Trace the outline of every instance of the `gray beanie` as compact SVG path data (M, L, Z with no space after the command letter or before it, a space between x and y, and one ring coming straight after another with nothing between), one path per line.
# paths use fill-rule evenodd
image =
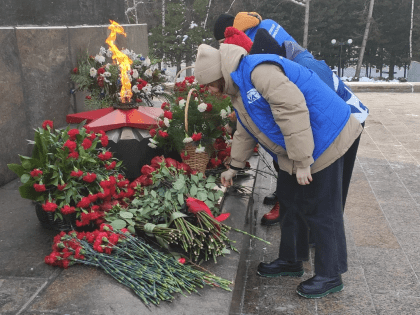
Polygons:
M199 84L207 84L215 81L223 77L221 69L221 58L219 50L205 44L201 44L198 48L197 57L195 64L194 74L196 79Z

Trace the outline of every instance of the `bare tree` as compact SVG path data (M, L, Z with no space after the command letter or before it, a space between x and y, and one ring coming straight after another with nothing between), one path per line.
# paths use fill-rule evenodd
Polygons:
M412 55L412 36L413 30L414 12L414 0L412 0L411 17L410 35L409 38L409 53L410 61L411 63Z
M307 48L308 42L308 37L309 19L309 12L310 0L306 0L305 11L305 17L304 28L303 45L304 48Z
M372 18L374 4L374 0L370 0L370 4L369 9L367 21L364 36L362 41L362 45L360 51L357 65L355 74L355 78L359 78L365 50L368 37L369 33L369 30Z

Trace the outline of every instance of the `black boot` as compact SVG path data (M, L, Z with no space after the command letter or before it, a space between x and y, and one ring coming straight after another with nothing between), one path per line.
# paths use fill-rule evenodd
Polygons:
M276 192L273 192L272 194L265 197L263 203L263 204L268 205L275 205L277 201L277 199Z
M344 287L342 282L341 275L333 277L326 277L315 275L315 276L299 284L296 292L301 296L308 298L321 298L331 293L342 291Z
M276 260L270 263L265 263L261 262L258 266L257 270L257 274L261 276L268 277L290 276L295 277L299 277L304 274L302 261L292 262L285 261L280 259L276 259Z

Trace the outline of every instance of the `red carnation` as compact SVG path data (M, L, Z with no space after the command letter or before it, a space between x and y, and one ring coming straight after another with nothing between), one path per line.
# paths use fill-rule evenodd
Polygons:
M91 99L91 96L89 95L88 94L85 98L89 100Z
M145 175L149 175L153 173L155 170L156 169L149 165L144 165L141 169L141 174Z
M108 136L107 137L104 133L104 135L102 135L100 139L101 143L102 146L105 147L107 146L109 141Z
M96 174L92 173L87 173L82 179L86 182L90 183L94 181L95 181L96 177L97 177Z
M47 126L49 126L52 130L53 126L53 121L49 120L45 120L42 125L42 128L46 130L47 130Z
M205 111L208 112L210 112L212 109L212 104L208 103L207 102L207 107Z
M58 190L63 191L64 189L67 185L66 183L62 185L60 184L57 185Z
M149 132L152 138L153 137L156 135L156 129L151 129Z
M89 198L88 197L84 197L77 203L77 207L83 208L87 208L90 204L91 202Z
M105 73L105 69L102 67L98 69L97 72L99 75Z
M35 169L31 171L30 174L31 176L35 178L35 177L39 177L38 176L43 174L43 173L42 171L38 169Z
M110 160L108 159L112 158L112 153L108 151L104 152L106 153L102 153L98 154L99 159L103 160L101 161Z
M178 162L174 159L170 158L166 158L165 160L166 164L167 167L171 167L172 166L176 168L178 168Z
M91 128L89 126L85 125L83 127L86 131L87 134L91 132Z
M82 143L82 145L85 150L89 149L92 145L92 141L87 138L85 138Z
M79 133L79 130L77 129L73 129L69 130L67 134L69 135L71 140L75 140L76 139L76 135L80 134Z
M92 133L87 137L92 141L96 138L96 134L94 133Z
M194 140L192 141L197 141L201 140L202 136L202 135L201 131L200 133L195 133L190 137Z
M64 143L63 148L66 147L68 147L70 152L72 152L76 149L77 145L76 142L69 140L68 140Z
M186 259L182 257L178 259L178 262L182 264L185 264L186 260Z
M165 110L169 109L170 106L169 103L165 102L163 104L162 102L161 109Z
M65 205L65 206L61 208L61 210L62 214L66 215L71 214L75 212L75 207L72 207L68 205Z
M92 203L96 201L98 198L97 194L89 194L88 197L89 199Z
M72 171L70 174L70 176L75 177L79 177L83 175L83 171L79 170L80 171L75 172L77 171Z
M169 136L169 134L167 132L160 130L159 129L158 133L160 137L164 138L168 138Z
M158 169L162 166L160 164L164 163L165 162L165 158L164 160L163 156L156 156L151 160L151 164L150 165L156 169Z
M72 70L74 74L77 74L78 72L78 68L76 67Z
M42 204L42 209L43 207L44 211L50 212L54 212L58 206L56 206L58 205L52 202L46 201L45 204Z
M111 170L115 168L116 164L116 161L111 162L113 163L107 164L106 163L105 167L107 170Z
M185 151L181 152L180 157L181 155L182 160L186 160L190 159L191 156L187 153L186 155L184 152ZM186 150L185 152L187 152Z
M165 126L164 121L163 120L159 120L158 123L159 127L161 127L161 128Z
M104 87L104 77L102 76L98 76L97 78L97 82L99 87Z
M191 170L191 167L188 165L184 163L179 163L178 161L178 168L179 170L183 170L188 174L190 174Z
M173 114L171 113L173 112L168 111L164 111L164 117L169 118L167 119L172 119Z
M35 191L40 192L46 191L46 188L44 184L34 184L33 186L35 190Z
M67 156L67 159L72 158L76 160L80 157L79 156L78 152L75 151L71 153Z

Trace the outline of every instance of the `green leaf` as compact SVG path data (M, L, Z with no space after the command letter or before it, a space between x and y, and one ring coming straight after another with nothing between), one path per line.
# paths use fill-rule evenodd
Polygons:
M211 201L207 199L208 200L204 201L205 203L210 209L214 208L214 203Z
M146 223L143 228L146 233L153 234L153 230L155 229L156 225L152 223Z
M207 193L204 191L199 191L197 194L197 199L201 200L202 201L206 201L207 199Z
M174 188L178 190L181 190L185 185L185 179L183 178L178 178L176 182L173 185Z
M32 185L23 185L19 187L19 192L22 198L33 200L35 200L39 197L42 196L42 193L36 192Z
M216 177L215 177L212 175L210 175L207 179L207 183L215 183L216 181Z
M187 215L181 212L177 211L178 212L173 212L170 217L170 221L168 225L169 225L175 220L182 217L186 217Z
M126 227L126 222L123 220L117 219L110 223L111 226L115 229L119 230Z
M216 185L215 183L207 183L205 186L205 188L209 189L213 189Z
M22 165L16 164L7 164L8 168L15 173L20 177L26 172L26 171Z
M26 159L22 161L22 165L25 169L30 170L32 170L32 164L30 159Z
M129 233L135 234L136 232L134 226L130 226L132 225L128 226L127 229L131 232Z
M170 191L168 189L165 194L165 199L170 200L172 200L172 195Z
M184 195L182 194L178 194L178 201L181 206L183 205L185 201L184 200Z
M198 183L199 180L197 175L191 175L191 180L195 182L195 184L199 184Z
M192 185L190 190L190 194L192 197L196 196L197 192L197 187L196 185Z
M221 252L223 253L221 254L229 254L232 252L230 250L225 247L226 248L223 248Z
M130 219L133 218L134 214L133 216L133 213L125 211L120 211L119 214L122 218L126 219Z
M169 249L169 244L162 238L158 236L154 236L156 237L156 239L161 246L166 249Z
M154 199L155 198L156 198L157 195L155 191L153 190L151 190L150 193Z
M214 193L210 191L209 191L207 195L207 198L212 201L215 201Z
M21 183L25 184L26 183L30 180L31 176L28 174L23 174L20 178Z

